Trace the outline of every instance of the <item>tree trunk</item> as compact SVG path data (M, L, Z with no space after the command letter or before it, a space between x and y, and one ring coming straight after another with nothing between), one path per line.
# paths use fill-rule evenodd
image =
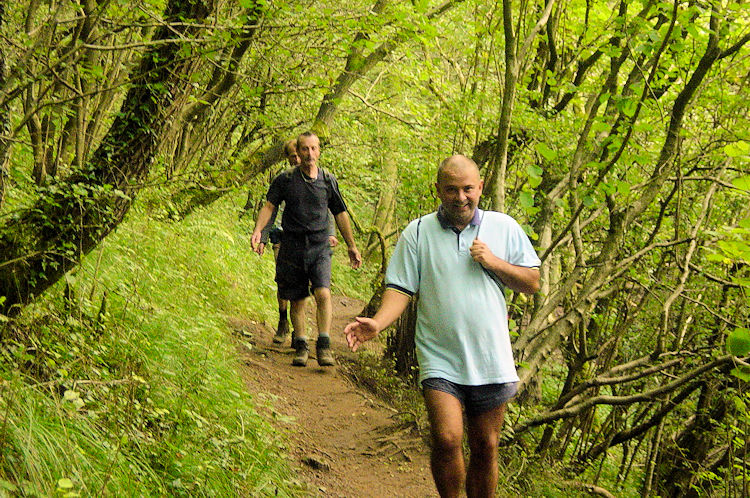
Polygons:
M6 184L9 172L7 166L7 161L10 148L9 133L10 135L10 111L9 104L0 105L0 208L4 203ZM4 88L6 83L6 63L4 45L0 45L0 88ZM5 4L3 1L0 5L0 28L4 24L5 18Z
M396 373L403 378L416 382L418 375L418 370L415 347L415 333L417 318L417 312L418 296L414 296L409 302L407 308L397 321L395 326L388 335L386 343L385 357L393 360Z
M386 154L381 156L381 167L383 175L383 187L380 192L373 219L374 228L384 237L390 232L392 210L398 186L398 164L393 154ZM380 244L380 238L377 233L371 233L365 246L364 257L369 261ZM391 150L390 144L390 140L384 140L381 150Z
M0 229L0 296L7 298L0 305L0 314L14 314L52 285L73 267L122 221L147 175L158 144L159 129L165 125L165 111L171 102L173 89L183 84L179 53L181 43L164 43L157 46L145 54L133 79L134 85L129 91L109 131L82 170L72 175ZM201 23L212 9L204 3L193 0L170 0L165 13L166 24L157 31L154 38L165 40L185 35L190 39L193 28L185 27L185 19Z

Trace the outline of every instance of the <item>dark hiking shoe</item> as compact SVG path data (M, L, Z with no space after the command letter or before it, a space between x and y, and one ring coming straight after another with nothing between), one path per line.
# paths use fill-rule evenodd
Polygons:
M297 339L295 347L295 355L291 365L296 366L306 366L308 360L309 350L308 344L306 339Z
M289 325L288 321L284 319L280 319L278 325L276 333L273 338L273 343L279 345L283 344L286 340L287 336L289 333Z
M330 346L330 337L319 337L316 343L316 351L317 361L320 366L332 366L335 364L333 355Z

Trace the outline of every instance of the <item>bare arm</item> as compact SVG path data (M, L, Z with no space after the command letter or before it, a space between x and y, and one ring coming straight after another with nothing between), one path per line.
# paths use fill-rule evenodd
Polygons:
M538 291L540 287L540 274L538 269L518 266L512 264L495 256L486 244L479 239L476 239L471 246L470 251L472 257L475 261L494 274L508 287L517 292L532 294Z
M336 236L336 226L335 219L333 215L329 209L328 213L329 229L329 243L332 248L336 247L339 242Z
M362 261L360 253L356 246L351 227L349 217L346 211L342 211L334 216L338 228L348 247L348 251L351 265L355 269L361 266Z
M261 243L262 231L268 224L272 216L276 206L269 201L267 201L261 209L259 213L251 239L251 245L254 251L261 255L262 255L265 244Z
M272 229L279 210L279 206L274 206L273 211L269 220L267 224L263 228L261 232L261 243L267 244L270 236L271 229Z
M372 318L356 317L354 322L349 323L344 330L348 344L352 351L356 351L361 344L373 338L381 331L393 323L403 312L406 308L409 302L410 296L389 288L385 290L380 308Z

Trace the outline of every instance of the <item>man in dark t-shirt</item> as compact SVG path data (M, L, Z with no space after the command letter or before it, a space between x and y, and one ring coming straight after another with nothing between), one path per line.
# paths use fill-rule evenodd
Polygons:
M273 211L270 221L262 231L261 240L258 248L262 254L269 241L271 242L275 260L277 259L280 248L282 229L274 224L279 210L279 205ZM273 339L273 343L280 345L284 343L289 333L289 324L287 316L287 312L289 305L289 301L281 296L277 290L277 298L279 313L279 319L276 332ZM288 164L292 168L296 168L301 163L297 150L297 138L286 141L284 148ZM335 233L335 222L332 214L328 210L329 242L331 248L336 247L339 243ZM292 333L291 347L295 347L296 342Z
M297 148L301 161L299 166L283 172L273 180L266 197L267 201L259 213L251 240L252 248L262 255L261 232L271 218L274 209L283 201L286 205L282 217L282 238L276 266L276 280L280 296L291 301L291 320L296 333L294 366L306 366L309 348L307 341L305 323L305 301L312 289L317 308L318 339L316 343L317 362L322 366L330 366L335 363L330 348L330 334L332 311L330 288L331 266L331 251L328 239L328 209L332 213L341 234L347 245L351 266L358 269L361 265L361 255L355 244L348 215L335 176L317 166L320 153L319 139L314 133L306 132L298 137Z

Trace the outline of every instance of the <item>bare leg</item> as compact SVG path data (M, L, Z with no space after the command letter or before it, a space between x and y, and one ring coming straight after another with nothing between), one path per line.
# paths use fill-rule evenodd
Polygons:
M466 481L467 498L494 497L498 480L498 462L497 464L499 435L502 426L507 402L500 406L487 412L467 418L467 432L470 450L470 458Z
M316 302L316 317L318 330L318 334L329 335L332 321L332 302L330 289L323 287L317 287L313 291Z
M291 301L291 321L297 338L305 339L307 338L306 331L306 323L305 308L306 298L304 298L299 300Z
M287 321L288 319L288 314L289 300L283 299L280 294L280 293L277 287L277 298L279 314L279 325L277 329L278 334L278 329L285 328L281 331L285 334L288 329ZM274 261L277 261L279 250L280 252L280 244L273 244Z
M277 290L277 295L278 307L280 315L280 318L286 320L287 318L287 313L289 302L288 300L282 299L279 295Z
M463 424L462 407L460 401L453 396L444 392L426 388L424 395L430 424L432 445L431 454L431 469L438 492L441 497L458 497L463 487L465 478L465 469L462 444L463 436Z

